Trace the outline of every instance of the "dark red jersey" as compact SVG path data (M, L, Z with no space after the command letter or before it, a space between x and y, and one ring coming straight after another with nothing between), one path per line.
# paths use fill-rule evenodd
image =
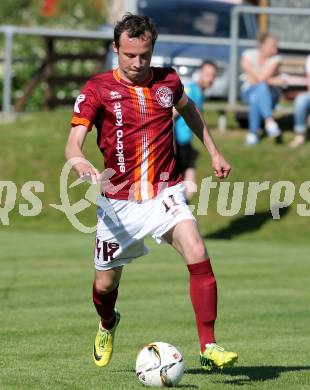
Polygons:
M173 185L181 181L181 177L176 167L173 132L172 107L179 101L183 94L183 86L176 72L171 68L156 68L152 67L148 78L143 85L135 86L120 78L118 68L95 76L88 81L76 101L71 126L84 125L90 130L94 124L97 129L97 143L104 157L105 168L111 168L116 171L109 181L115 186L123 186L117 193L105 191L105 196L120 199L130 199L141 200L148 199L156 195L163 182Z

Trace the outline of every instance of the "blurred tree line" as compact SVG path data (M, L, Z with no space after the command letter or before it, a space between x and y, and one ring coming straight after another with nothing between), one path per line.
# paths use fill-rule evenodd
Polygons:
M20 26L42 26L54 28L67 28L96 29L101 24L105 22L106 18L107 0L13 0L5 1L1 1L0 14L0 24L12 24Z
M107 0L3 0L0 6L0 25L14 25L26 27L44 27L64 29L97 30L106 22ZM13 69L13 105L23 94L23 89L45 60L46 52L44 39L37 37L17 35L14 39L13 56L14 60ZM55 46L55 52L60 53L76 54L80 52L104 54L104 46L101 41L57 40ZM59 61L52 67L55 75L63 76L69 73L79 75L90 75L98 71L98 63L88 60L79 60L74 62L64 61ZM33 92L25 107L26 111L32 110L36 111L42 109L42 105L46 83L40 83ZM57 87L54 94L60 98L76 97L80 88L74 83L67 83ZM3 34L0 34L0 103L2 107L3 63L4 43Z

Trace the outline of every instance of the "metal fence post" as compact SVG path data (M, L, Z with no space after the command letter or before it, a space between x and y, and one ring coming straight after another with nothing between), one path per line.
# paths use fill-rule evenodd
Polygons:
M3 92L3 112L7 114L11 113L11 106L12 84L12 59L13 43L14 33L12 27L6 27L4 32L5 38L4 64L4 69Z
M230 106L234 106L237 101L237 88L238 66L238 50L239 28L239 16L238 7L234 7L231 13L231 34L230 61L229 76L230 74L229 87L229 91L228 98Z

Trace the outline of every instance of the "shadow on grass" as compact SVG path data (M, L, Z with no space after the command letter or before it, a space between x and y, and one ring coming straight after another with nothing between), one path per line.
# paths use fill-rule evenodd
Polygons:
M198 387L198 386L190 384L181 384L174 386L174 388L187 389L197 389ZM130 372L135 374L136 373L135 370L131 369L114 369L110 371L114 373L128 373ZM185 373L188 373L188 370L186 370ZM197 369L197 372L194 372L198 374L199 373ZM202 373L202 371L199 372Z
M276 120L279 126L282 131L287 131L292 132L292 130L294 126L294 120L293 115L289 114L281 114L283 115L279 116ZM236 114L236 118L241 128L248 129L249 125L247 112L237 112ZM264 125L262 120L261 125L262 128Z
M292 130L294 126L294 122L293 115L282 115L281 117L277 118L277 122L279 126L282 130L283 131L292 131Z
M227 368L222 372L218 371L217 373L222 373L220 374L224 376L239 377L241 378L231 378L221 381L221 382L225 384L238 385L240 386L248 384L251 382L260 382L264 381L273 380L279 378L282 373L291 372L306 371L310 371L310 366L248 366L250 367L245 366L243 367L235 367ZM203 375L204 371L200 369L188 369L186 372L189 374L198 374Z
M197 389L198 387L198 386L190 384L178 384L180 385L176 385L175 388L190 389ZM135 370L133 369L112 369L111 372L116 373L134 373L135 375ZM184 372L186 373L189 371L187 370ZM202 371L199 372L202 373ZM198 369L197 372L198 374Z
M229 226L218 230L218 231L204 235L204 238L219 239L231 239L244 233L248 233L256 231L262 228L263 225L269 221L273 221L272 215L270 211L264 212L258 212L254 215L249 215L243 216L234 220L230 222ZM289 210L289 207L286 207L279 210L280 215L281 219L286 216Z

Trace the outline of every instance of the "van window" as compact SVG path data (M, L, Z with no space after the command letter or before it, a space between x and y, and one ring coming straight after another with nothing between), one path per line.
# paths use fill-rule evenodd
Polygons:
M139 2L139 13L150 16L156 24L158 32L162 34L191 35L229 38L230 34L230 12L233 6L232 4L222 2L196 1L189 2L183 1L144 1ZM253 15L242 14L239 27L239 36L242 38L248 38L255 39L256 25Z

